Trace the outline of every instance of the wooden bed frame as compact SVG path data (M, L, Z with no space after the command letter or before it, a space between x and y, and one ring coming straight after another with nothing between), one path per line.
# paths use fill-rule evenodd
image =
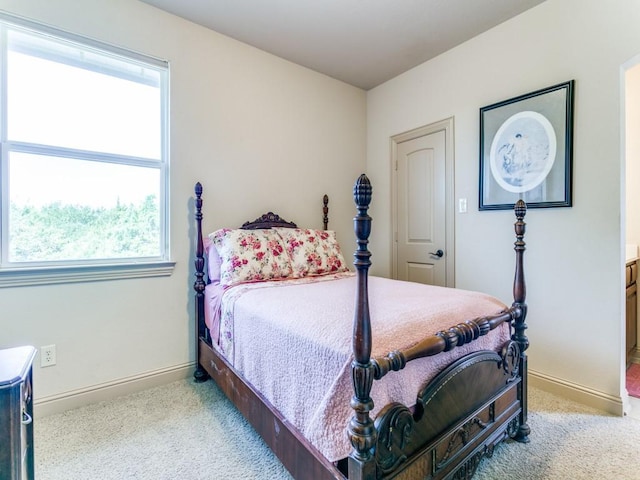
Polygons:
M369 181L363 174L354 185L354 198L357 208L354 226L358 247L354 255L357 280L354 322L352 374L354 393L351 403L354 413L350 424L345 427L353 448L349 457L334 464L330 462L257 391L213 348L204 319L205 262L202 229L202 185L195 185L195 198L197 234L195 267L197 367L193 377L199 382L212 378L247 419L294 477L299 480L349 479L364 480L395 478L446 479L471 479L481 459L493 456L494 446L509 437L526 444L530 430L527 421L527 359L525 351L528 347L525 319L527 311L523 261L526 205L521 200L515 205L516 261L512 306L500 314L468 320L427 338L413 347L377 358L370 358L372 339L368 303L368 274L370 253L367 249L372 220L367 214L372 191ZM396 402L385 406L374 421L370 416L373 404L370 394L373 381L402 368L413 359L434 355L471 342L505 322L510 325L512 336L499 353L485 350L472 353L454 362L419 391L413 409ZM245 223L242 228L296 227L270 212L252 222ZM325 194L323 210L325 230L328 222L328 199Z

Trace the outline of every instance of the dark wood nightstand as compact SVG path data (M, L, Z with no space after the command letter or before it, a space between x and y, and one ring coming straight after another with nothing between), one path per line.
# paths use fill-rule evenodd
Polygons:
M0 480L34 480L33 410L32 387L32 363L37 350L33 347L27 346L0 350L0 440L2 444L0 451Z

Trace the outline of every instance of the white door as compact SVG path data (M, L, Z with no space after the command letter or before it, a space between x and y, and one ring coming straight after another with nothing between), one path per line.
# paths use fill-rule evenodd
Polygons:
M452 269L447 267L450 259L452 265L452 241L447 239L447 216L453 205L447 206L449 183L447 176L447 131L442 128L435 128L430 131L427 126L420 136L410 135L408 139L396 138L395 160L396 166L396 192L395 224L397 228L395 236L394 277L399 279L441 286L453 285L453 278L447 278Z

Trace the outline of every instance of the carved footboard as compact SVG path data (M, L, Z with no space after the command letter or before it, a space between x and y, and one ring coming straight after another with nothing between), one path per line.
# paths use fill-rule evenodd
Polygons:
M491 352L477 352L461 359L450 367L419 393L416 407L413 411L398 403L386 406L375 420L377 438L375 452L376 478L384 478L391 475L395 478L444 478L462 469L459 478L471 478L482 456L491 456L494 445L516 432L519 423L520 404L518 394L520 379L517 373L518 365L514 361L520 353L516 347L504 356Z
M500 314L466 321L428 338L411 348L374 359L370 359L372 338L369 314L367 281L370 253L367 248L372 221L367 213L372 191L369 181L363 174L354 186L354 197L358 211L354 224L358 245L354 263L358 276L353 345L354 358L352 369L354 396L351 403L354 413L348 429L353 451L349 458L348 479L471 478L483 456L491 456L495 445L509 436L523 442L528 442L529 428L527 424L526 354L528 341L524 333L526 326L525 284L523 270L525 204L521 200L516 206L516 270L514 284L514 301L511 307ZM506 322L511 325L513 334L500 353L481 351L462 358L443 371L418 394L415 409L396 403L384 406L374 422L368 413L374 408L370 393L373 382L391 372L403 369L409 361L447 351L473 341Z

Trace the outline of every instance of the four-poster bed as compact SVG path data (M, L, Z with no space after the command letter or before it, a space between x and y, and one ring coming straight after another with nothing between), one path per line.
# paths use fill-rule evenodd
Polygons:
M324 231L304 230L270 212L236 230L222 229L204 238L202 230L202 185L196 184L195 195L197 233L195 267L197 367L194 377L199 382L211 377L248 420L296 479L471 478L482 458L491 457L495 445L508 437L528 442L527 405L526 311L523 264L526 205L519 201L515 208L516 264L511 307L483 294L369 277L370 253L367 248L372 222L367 213L373 189L363 174L354 185L356 250L353 273L347 272L334 236L328 229L328 197L323 199ZM246 269L259 257L265 270ZM422 310L431 323L423 328ZM222 256L211 270L211 257ZM247 261L247 248L256 248ZM211 299L218 312L207 303Z

